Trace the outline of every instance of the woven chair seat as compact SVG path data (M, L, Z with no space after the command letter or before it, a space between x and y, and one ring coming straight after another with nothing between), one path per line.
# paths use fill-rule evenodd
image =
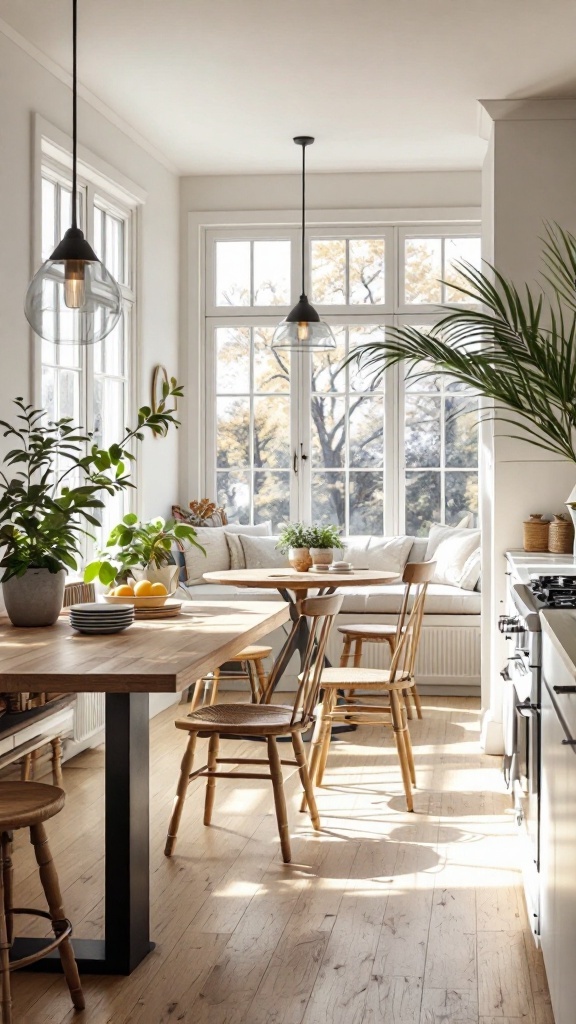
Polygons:
M63 808L65 801L65 794L63 790L47 784L31 782L0 782L0 832L29 827L47 820L55 815Z
M337 627L338 632L351 637L365 639L383 640L394 639L396 635L397 629L396 624L374 624L370 625L358 624L352 624L348 625L341 625Z
M208 732L264 735L268 733L290 732L293 707L280 705L230 703L202 707L187 717L179 720L175 723L177 728L202 733Z
M272 654L272 648L268 646L254 645L250 645L242 649L232 660L239 660L262 659L268 657Z
M379 689L402 689L411 684L411 678L408 672L397 673L395 680L390 682L390 670L379 669L344 667L332 667L323 669L321 680L321 689L329 687L355 688L357 687Z

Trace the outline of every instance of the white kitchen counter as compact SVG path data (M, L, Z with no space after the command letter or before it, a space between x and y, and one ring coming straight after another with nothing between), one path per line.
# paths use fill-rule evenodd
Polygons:
M525 584L529 582L530 576L536 574L540 575L549 574L576 574L576 560L573 554L556 554L544 552L528 552L521 550L514 550L504 553L516 582Z
M573 679L576 679L576 609L550 609L540 611L542 631L550 640L563 665Z

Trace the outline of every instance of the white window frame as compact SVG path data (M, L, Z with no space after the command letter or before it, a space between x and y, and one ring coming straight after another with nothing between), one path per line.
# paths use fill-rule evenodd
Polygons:
M140 233L141 209L147 198L146 192L104 161L83 147L79 147L78 166L78 187L83 193L84 233L90 244L94 245L94 226L92 212L95 206L123 220L126 232L125 249L128 254L128 273L119 284L125 306L125 328L128 338L125 373L121 379L127 381L126 393L128 422L133 421L136 408L136 391L138 375L138 350L139 322L137 301L140 253L138 241ZM32 265L31 274L35 274L42 261L42 178L44 174L71 188L72 176L72 139L38 115L34 116L34 183ZM82 346L80 373L80 425L92 430L93 416L94 358L93 346ZM40 408L42 381L42 344L31 330L31 392L34 404ZM140 492L138 472L134 474L135 489L130 492L131 504L136 512L140 514Z
M185 347L185 362L188 368L190 402L196 382L196 400L185 425L189 443L183 447L181 467L183 486L190 495L212 493L215 485L215 468L211 450L214 445L213 406L205 369L210 363L208 333L215 319L249 324L279 322L290 307L215 307L214 272L209 250L216 240L237 240L241 238L294 238L299 242L299 210L278 211L194 212L188 213L188 293L187 314L188 342ZM430 323L433 309L438 319L437 307L414 305L400 309L399 255L406 236L479 236L481 227L480 210L475 207L441 209L427 208L376 210L308 210L306 238L349 237L385 237L387 253L393 252L392 273L387 265L385 305L318 306L321 317L330 323L386 323L405 322L410 313L420 322L425 316ZM403 392L400 369L396 367L388 371L385 384L387 431L385 439L386 492L385 529L387 533L399 533L404 514L403 452L401 448ZM292 301L300 292L300 246L295 244L292 251ZM303 519L306 509L299 508L299 516ZM203 438L205 443L198 446L198 438ZM210 292L206 287L210 278Z
M398 315L427 315L434 316L436 320L440 318L438 314L438 304L416 303L408 303L404 302L405 286L405 262L403 256L406 239L415 238L477 238L480 233L480 224L475 231L466 225L457 225L445 224L433 226L429 225L399 226L397 232L397 288L394 313ZM458 308L473 309L474 305L470 303L458 303Z

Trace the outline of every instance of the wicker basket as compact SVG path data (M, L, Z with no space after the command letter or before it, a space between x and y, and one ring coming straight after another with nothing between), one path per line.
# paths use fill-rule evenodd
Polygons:
M564 514L554 514L553 521L549 524L548 539L548 551L552 553L565 554L571 554L573 549L574 533L574 527Z
M523 523L523 544L524 550L529 552L540 551L548 551L548 542L549 522L543 519L542 514L531 514L529 519Z

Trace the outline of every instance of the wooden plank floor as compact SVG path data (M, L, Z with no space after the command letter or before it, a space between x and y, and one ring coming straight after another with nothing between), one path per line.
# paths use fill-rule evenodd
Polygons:
M73 1013L62 978L48 975L12 975L17 1024L175 1024L553 1024L541 956L533 945L523 902L510 800L500 779L499 760L479 753L479 708L475 699L430 697L425 702L425 720L411 724L419 784L412 816L405 812L391 733L361 729L333 744L319 801L323 830L318 836L297 809L300 797L297 774L286 782L293 848L293 864L285 866L280 857L271 790L267 783L224 780L218 785L212 828L201 825L203 780L191 786L175 857L168 862L161 853L184 739L171 725L179 709L170 709L152 721L152 920L156 949L130 978L84 978L87 1011ZM99 935L102 924L102 752L97 750L80 755L64 767L67 807L49 828L68 912L79 936ZM40 897L28 843L20 840L16 848L17 900L27 906ZM253 750L254 744L227 742L227 749Z

